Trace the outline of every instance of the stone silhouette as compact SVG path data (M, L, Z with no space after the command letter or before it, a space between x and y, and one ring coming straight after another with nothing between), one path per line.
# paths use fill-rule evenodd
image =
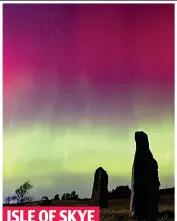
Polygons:
M101 167L100 167L96 169L94 176L94 180L92 194L91 201L91 205L98 206L100 206L100 208L107 208L108 206L108 175L106 171Z
M130 208L130 215L132 219L141 220L149 220L154 221L158 219L158 192L160 185L158 174L158 165L156 160L154 159L152 154L149 148L149 143L147 134L141 131L135 133L136 150L134 160L132 171L131 191Z

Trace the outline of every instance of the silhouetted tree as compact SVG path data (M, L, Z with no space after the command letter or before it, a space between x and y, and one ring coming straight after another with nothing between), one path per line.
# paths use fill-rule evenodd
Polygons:
M16 203L16 200L14 196L7 196L4 200L4 204L12 204Z
M78 194L76 194L76 191L72 191L70 195L70 200L77 200L78 198Z
M64 193L62 196L61 200L69 200L70 198L70 194L68 193Z
M15 191L15 196L17 200L18 203L24 203L29 202L33 200L33 197L30 196L29 193L33 187L33 185L29 182L31 181L25 181L27 182L23 182L25 183L23 184L16 190Z
M109 197L115 198L113 197L117 198L115 197L120 198L126 198L130 196L131 191L128 185L126 186L117 186L116 188L109 192Z
M41 199L42 202L39 204L42 206L47 206L52 205L52 200L48 200L50 199L46 196L43 196Z
M76 194L76 191L72 191L71 193L64 193L61 198L61 200L77 200L79 196L80 195Z
M43 196L41 199L41 201L49 200L50 199L46 196Z
M6 197L4 200L4 203L13 204L23 204L29 202L30 202L34 199L32 198L34 197L30 196L30 192L33 187L33 185L29 182L31 181L27 181L25 182L21 185L20 186L19 188L15 190L14 195Z
M61 200L65 200L65 193L61 196Z
M54 196L54 200L60 200L59 194L57 194Z

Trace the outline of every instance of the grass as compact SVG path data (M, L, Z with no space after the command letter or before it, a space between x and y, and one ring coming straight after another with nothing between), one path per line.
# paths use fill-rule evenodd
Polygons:
M101 221L128 221L132 219L129 216L129 199L111 199L113 200L109 200L109 204L108 208L104 209L101 210ZM160 196L159 203L159 220L170 221L174 221L174 200L172 195L168 195L164 196ZM84 201L64 200L53 200L52 202L52 206L86 206L90 205L90 201ZM34 202L30 204L32 205L36 205L40 202Z
M132 219L129 216L129 200L127 199L118 199L116 200L110 200L109 203L109 208L101 210L101 221L127 221ZM159 202L159 220L173 221L174 219L174 202L172 198L172 196L161 196Z

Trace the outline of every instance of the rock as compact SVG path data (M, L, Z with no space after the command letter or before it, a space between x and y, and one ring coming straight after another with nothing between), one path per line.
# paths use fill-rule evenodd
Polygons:
M160 185L158 174L158 163L154 158L152 152L150 151L149 144L148 135L142 131L135 133L136 148L133 166L132 171L131 192L130 207L130 215L132 219L141 220L158 220L158 197L159 199L158 193Z
M91 201L91 205L98 206L100 206L100 208L108 208L108 175L106 171L101 167L100 167L96 169L94 176L93 188L92 193Z

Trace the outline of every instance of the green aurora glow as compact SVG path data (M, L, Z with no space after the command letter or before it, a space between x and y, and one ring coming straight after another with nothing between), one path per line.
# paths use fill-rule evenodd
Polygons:
M131 173L131 169L135 150L134 133L137 130L144 130L149 136L150 146L154 156L157 160L159 165L159 175L161 180L162 186L167 185L173 186L173 178L166 183L166 177L174 177L174 134L173 121L166 120L160 124L154 125L152 123L140 125L127 130L109 125L99 126L81 124L76 126L72 125L49 128L49 126L40 124L19 127L15 130L11 129L4 131L4 184L10 186L14 186L15 183L19 183L25 180L32 180L35 185L53 189L53 183L50 179L51 175L60 178L60 174L73 174L72 176L79 174L92 174L97 167L101 166L106 169L110 177L116 177L117 181L117 185L122 185L121 181L118 177L125 177L126 180L129 180ZM90 189L92 186L92 180L90 180ZM72 187L72 179L70 179L70 184ZM57 189L61 189L59 185ZM77 190L79 193L79 185ZM10 150L13 146L13 151Z

